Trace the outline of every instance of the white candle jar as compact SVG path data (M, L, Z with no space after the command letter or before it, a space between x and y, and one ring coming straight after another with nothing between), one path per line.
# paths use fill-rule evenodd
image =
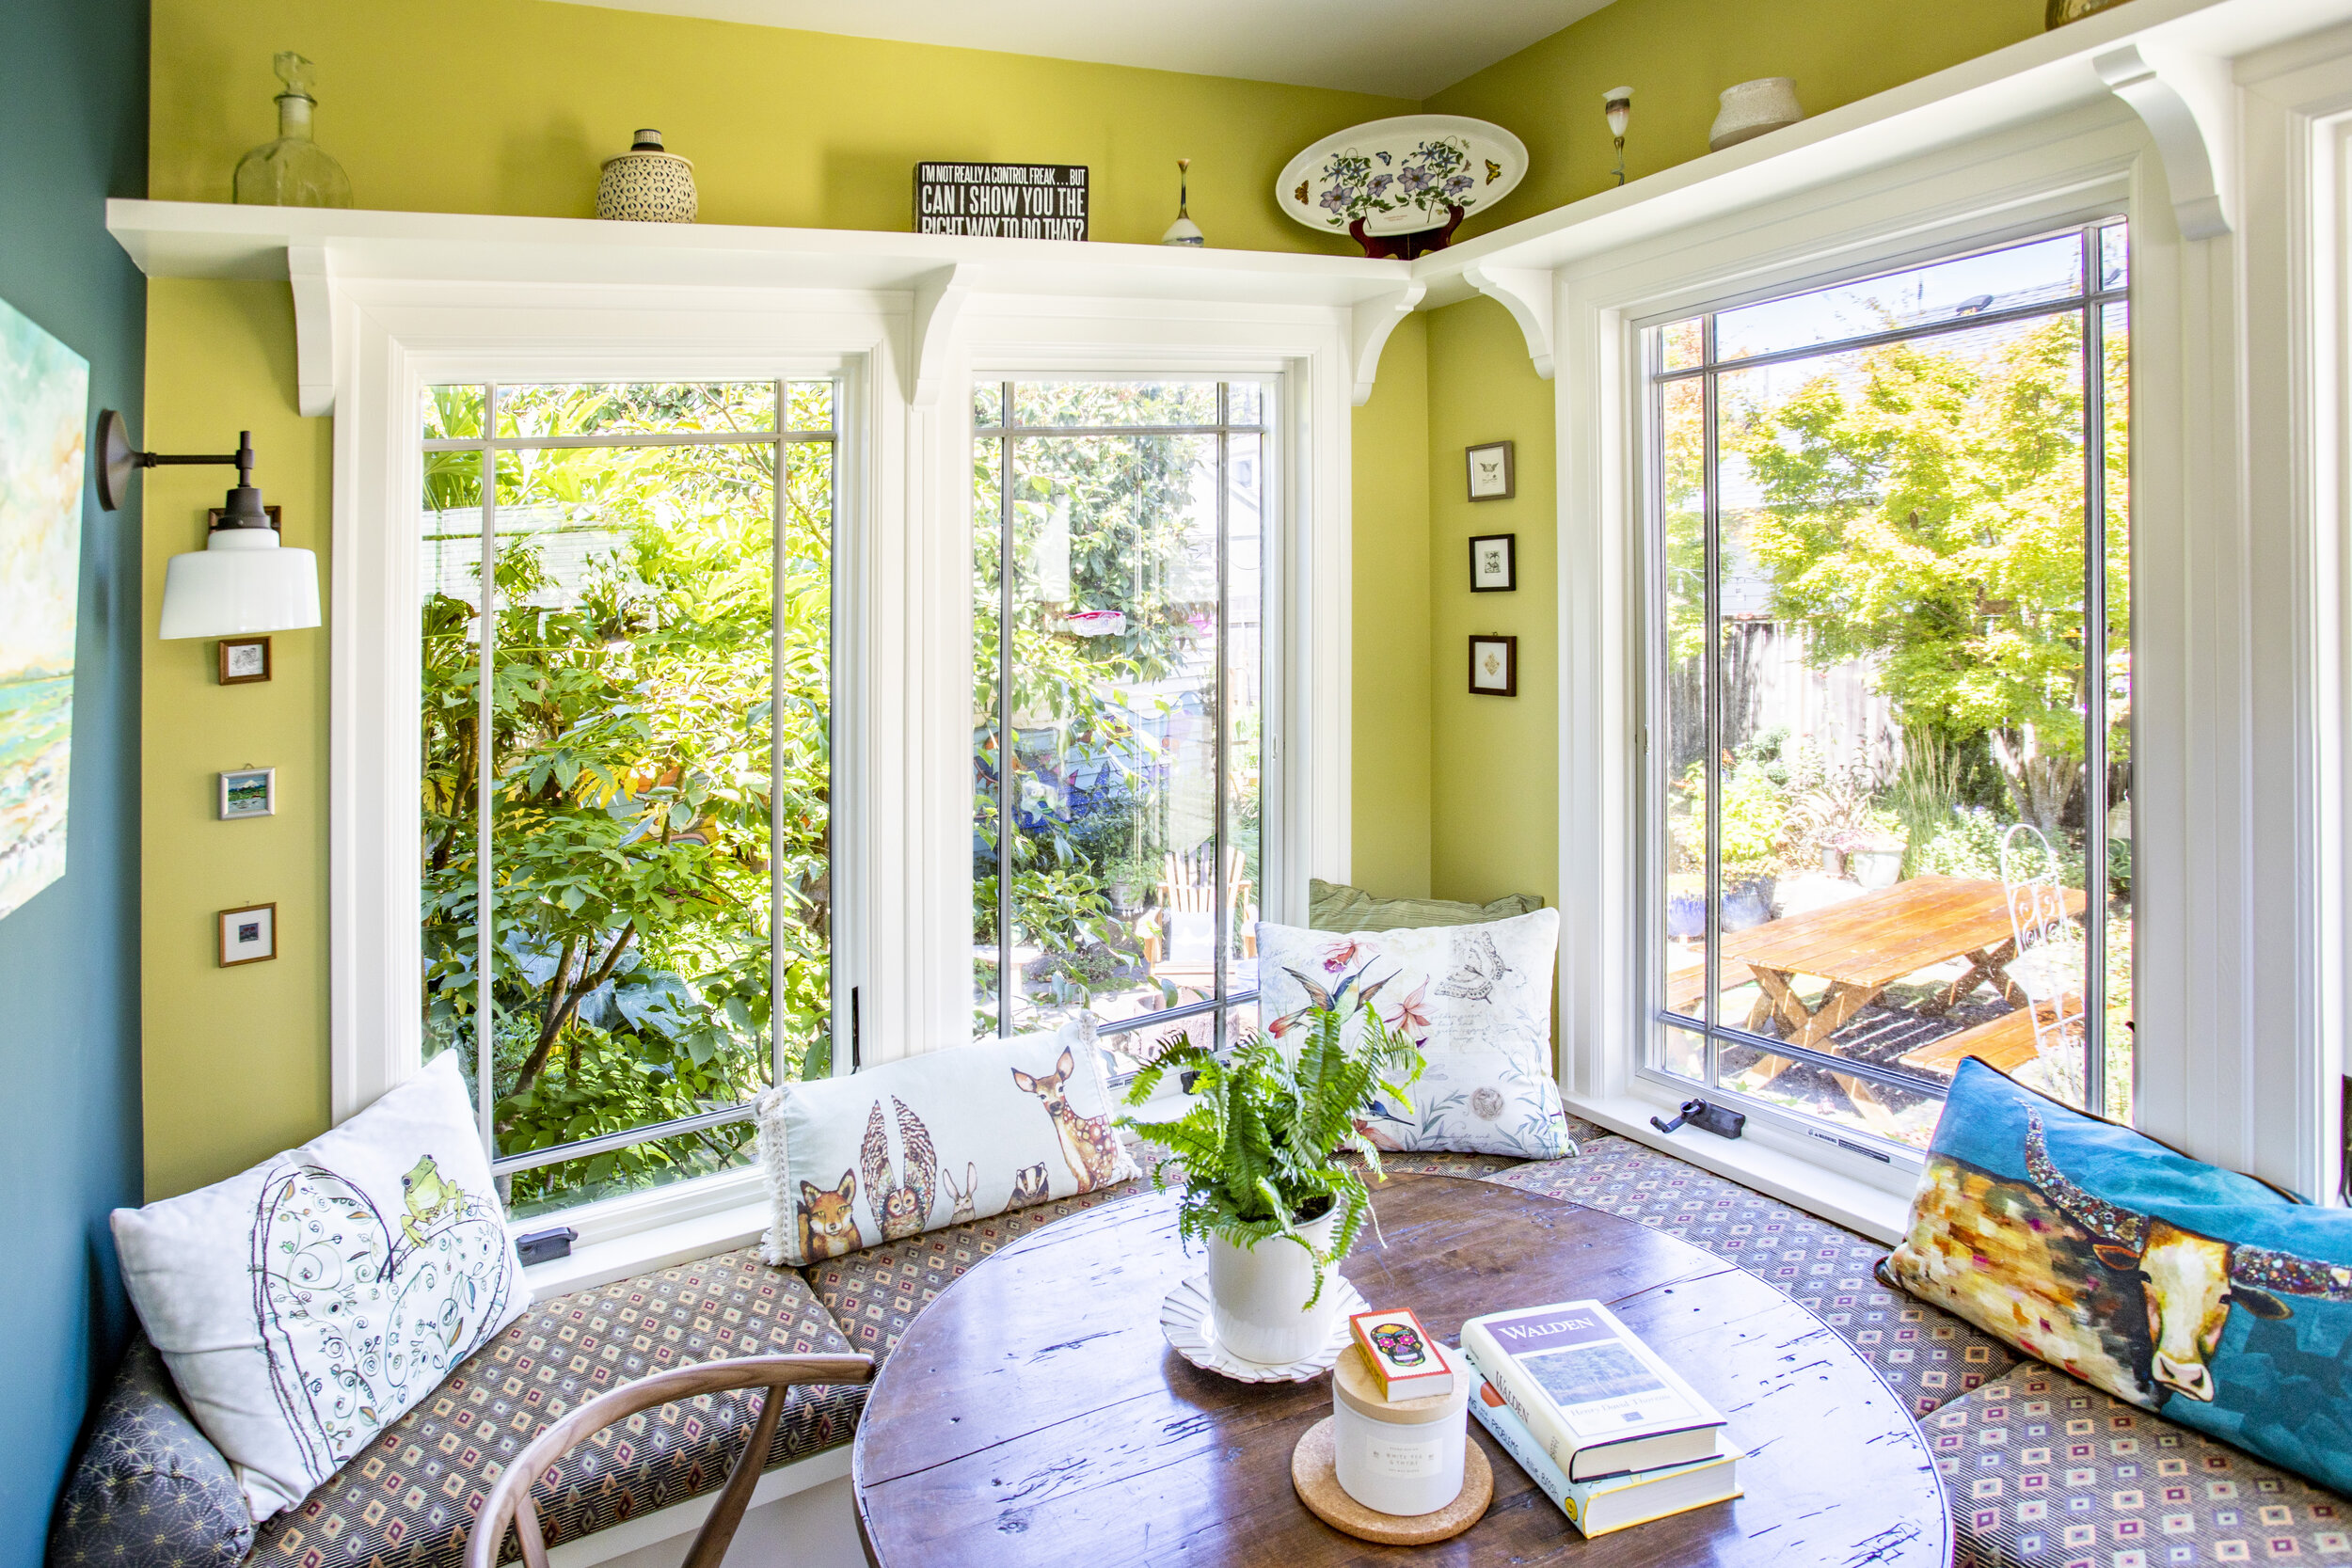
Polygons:
M1457 1372L1453 1394L1386 1402L1359 1348L1351 1343L1333 1369L1333 1450L1336 1478L1343 1490L1359 1503L1380 1513L1408 1518L1444 1509L1457 1498L1463 1487L1469 1387L1457 1353L1436 1349Z

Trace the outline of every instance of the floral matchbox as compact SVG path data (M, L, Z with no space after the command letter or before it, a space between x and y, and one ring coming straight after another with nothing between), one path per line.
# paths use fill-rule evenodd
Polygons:
M1360 1350L1386 1402L1449 1396L1454 1391L1456 1370L1411 1310L1403 1308L1356 1313L1349 1318L1351 1336Z

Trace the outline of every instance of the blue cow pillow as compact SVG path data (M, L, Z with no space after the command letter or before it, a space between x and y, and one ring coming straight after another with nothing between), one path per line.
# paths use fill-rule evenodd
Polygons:
M1903 1242L1886 1262L1893 1282L2122 1400L2252 1452L2341 1493L2352 1486L2352 1213L2304 1205L2252 1180L2184 1157L2138 1133L2054 1102L1973 1059L1963 1062L1931 1145Z

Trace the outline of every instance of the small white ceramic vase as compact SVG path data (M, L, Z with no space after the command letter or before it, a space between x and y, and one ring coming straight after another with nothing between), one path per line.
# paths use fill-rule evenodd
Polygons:
M604 162L597 193L596 212L599 219L684 223L695 222L698 205L691 161L663 150L660 131L654 129L637 130L631 150Z
M1279 1366L1307 1358L1330 1338L1339 1295L1335 1270L1327 1269L1323 1291L1311 1309L1305 1306L1314 1289L1312 1261L1302 1247L1286 1238L1268 1239L1250 1250L1238 1247L1219 1237L1209 1238L1208 1270L1215 1338L1229 1353L1250 1361ZM1328 1251L1340 1213L1336 1206L1327 1213L1298 1229L1319 1250Z
M1710 129L1709 150L1720 150L1799 121L1804 117L1790 78L1773 77L1740 83L1720 93L1721 111Z

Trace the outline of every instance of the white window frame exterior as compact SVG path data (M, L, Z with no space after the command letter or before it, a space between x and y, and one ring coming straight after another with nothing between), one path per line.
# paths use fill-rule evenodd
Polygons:
M970 415L974 363L986 374L1248 374L1280 378L1268 497L1286 525L1268 547L1269 620L1279 582L1279 645L1268 644L1265 914L1303 918L1309 875L1344 880L1348 868L1348 422L1356 363L1347 305L971 294L943 331L936 296L852 288L761 289L350 275L329 254L326 274L334 341L335 521L331 580L330 1053L332 1117L343 1120L421 1067L416 852L420 451L416 414L423 387L446 383L836 377L834 664L834 1071L956 1045L969 1039ZM749 1240L764 1227L759 1171L748 1167L533 1216L520 1229L568 1223L581 1233L572 1261L543 1272L542 1290L589 1284Z
M2304 203L2341 177L2341 146L2282 112L2278 190L2249 189L2241 238L2183 240L2156 145L2130 109L2112 100L1978 138L1592 257L1551 277L1559 372L1563 1089L1572 1111L1890 1240L1897 1234L1918 1162L1841 1148L1836 1132L1761 1117L1737 1144L1688 1132L1662 1139L1646 1119L1689 1088L1644 1067L1650 1020L1642 958L1647 441L1640 325L1912 264L2120 213L2132 224L2136 1056L2137 1125L2201 1157L2320 1198L2336 1185L2340 921L2342 673L2351 653L2342 626L2340 440L2309 408L2323 384L2307 371L2282 379L2285 405L2252 419L2267 393L2241 366L2309 364L2314 328ZM2240 246L2252 257L2277 246L2270 289L2238 274ZM2329 204L2328 277L2341 284L2341 221Z

